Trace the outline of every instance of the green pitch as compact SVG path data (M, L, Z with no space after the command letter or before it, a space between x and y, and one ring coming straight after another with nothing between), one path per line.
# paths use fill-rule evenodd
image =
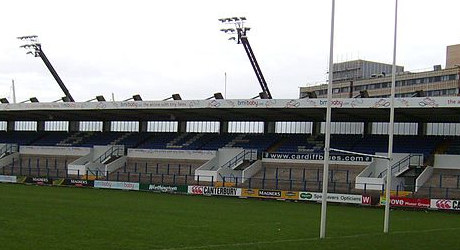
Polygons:
M308 249L458 249L460 245L458 238L460 233L460 214L435 212L395 210L391 212L391 232L387 235L383 235L383 209L328 205L328 216L327 239L319 240L320 205L309 203L271 201L218 197L207 197L91 189L0 184L0 249L7 249Z

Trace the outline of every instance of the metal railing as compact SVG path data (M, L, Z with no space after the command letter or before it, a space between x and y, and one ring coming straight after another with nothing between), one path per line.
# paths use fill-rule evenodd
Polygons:
M111 147L105 152L96 159L95 162L103 163L105 160L115 155L116 156L120 156L120 150L122 155L124 153L123 148L123 146L117 145L115 145Z
M423 162L421 162L422 156L423 155L408 155L399 161L394 164L391 168L391 172L392 174L400 172L402 168L408 167L412 165L412 161L415 157L417 160L416 166L421 166ZM378 178L381 178L386 174L387 170L387 168L379 173Z
M12 165L5 167L0 170L0 174L5 175L32 177L45 177L49 179L83 179L90 180L94 179L111 181L134 182L146 184L177 185L181 185L230 186L239 188L266 189L292 191L299 191L320 192L322 189L322 178L318 181L314 180L310 180L274 178L259 178L257 177L249 178L243 183L241 177L225 177L219 182L211 176L187 174L167 174L161 173L157 174L153 172L148 173L138 172L125 172L121 170L111 173L100 171L91 172L87 171L82 172L78 171L75 175L69 175L66 166L56 166L56 168L22 167L18 164L12 162ZM425 198L456 199L460 199L460 187L423 186L418 188L419 192L411 192L416 185L399 185L393 191L397 197L403 194L410 197ZM363 189L355 189L355 185L361 183L338 181L329 181L328 190L333 193L364 193L383 194L384 189L384 185L363 183Z
M18 145L16 144L6 144L0 148L0 155L7 154L11 153L19 151L18 150Z
M249 158L251 161L254 157L254 154L257 158L257 151L255 150L244 150L238 154L234 157L221 166L223 168L229 168L236 167L237 164L242 161L247 160L247 156L249 155L250 156Z

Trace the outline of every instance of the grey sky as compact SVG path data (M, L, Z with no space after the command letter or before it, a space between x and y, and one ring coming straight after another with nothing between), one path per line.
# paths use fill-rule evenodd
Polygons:
M116 100L128 99L132 94L140 93L145 100L157 100L167 98L173 93L180 93L184 99L203 99L210 96L215 92L224 92L224 71L228 76L226 98L251 98L261 90L242 46L227 40L227 36L218 30L223 27L217 19L223 17L244 16L248 18L247 26L251 27L248 37L274 98L298 98L298 87L326 80L329 48L331 0L239 1L172 0L164 1L109 1L83 0L54 1L10 0L0 2L1 11L0 20L0 97L11 97L11 79L15 79L17 100L21 101L35 96L41 101L53 101L64 95L40 59L25 54L18 46L23 44L15 37L34 34L38 35L44 51L77 101L84 101L102 93L109 100L113 92ZM460 0L399 0L398 49L397 64L404 66L406 70L430 70L434 64L445 64L445 46L460 43L460 32L457 28ZM336 0L335 62L357 58L392 63L394 0Z

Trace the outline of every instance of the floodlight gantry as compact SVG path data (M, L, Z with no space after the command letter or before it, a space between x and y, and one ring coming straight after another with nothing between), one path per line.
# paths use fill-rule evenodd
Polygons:
M20 46L20 47L28 50L27 54L31 54L42 59L48 69L55 79L67 98L65 99L71 102L75 102L73 98L61 79L56 71L46 56L41 47L41 43L39 43L38 38L38 36L34 35L30 35L32 36L25 36L17 37L19 40L28 42L27 44Z
M246 52L255 73L263 92L265 93L264 97L267 99L272 99L272 96L268 88L268 86L251 47L247 37L247 32L250 28L244 26L244 22L247 20L246 17L233 17L229 18L223 18L217 19L224 24L234 25L235 28L224 28L220 30L227 34L237 35L236 37L234 36L230 37L229 40L233 40L237 42L237 44L242 44Z

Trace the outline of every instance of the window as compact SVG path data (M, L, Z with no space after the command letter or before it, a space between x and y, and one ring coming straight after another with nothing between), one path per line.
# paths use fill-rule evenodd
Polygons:
M276 122L275 127L275 132L281 134L310 134L312 131L312 122Z
M220 129L220 123L216 121L188 121L187 123L187 127L186 131L188 132L201 133L218 133Z
M178 130L178 122L176 121L150 121L148 122L147 123L147 132L177 132Z
M18 131L37 131L37 122L35 121L16 121L15 124L15 130Z
M111 124L111 131L120 132L138 132L139 130L139 122L137 121L112 121Z
M264 131L264 123L262 122L254 122L244 121L246 122L238 121L232 121L228 123L228 132L231 133L263 133Z
M68 121L46 121L45 124L45 131L68 131L69 123Z
M79 122L79 130L82 131L102 131L103 127L103 122L101 121L83 121Z

